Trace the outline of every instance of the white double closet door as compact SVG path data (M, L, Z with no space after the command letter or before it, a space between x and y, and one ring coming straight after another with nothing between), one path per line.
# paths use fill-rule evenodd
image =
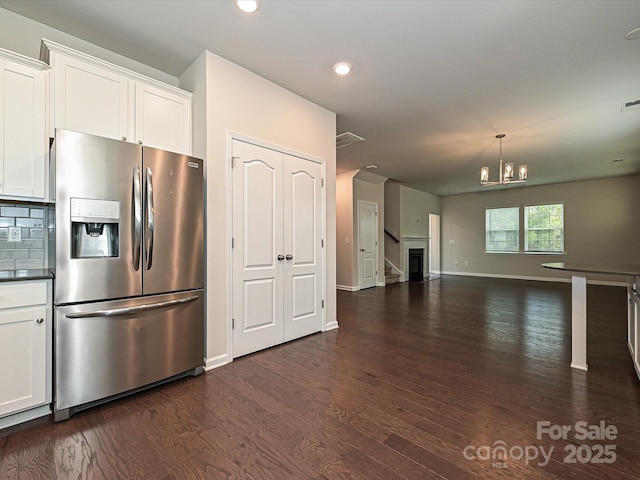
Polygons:
M235 139L232 142L233 165L232 176L233 225L232 276L233 357L238 357L322 330L324 257L323 252L323 223L322 164Z

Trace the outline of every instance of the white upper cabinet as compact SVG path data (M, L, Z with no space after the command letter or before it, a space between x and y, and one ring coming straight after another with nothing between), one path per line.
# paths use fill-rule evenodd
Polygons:
M47 120L47 94L48 66L43 63L0 48L0 196L10 198L17 197L43 200L47 194L48 151Z
M176 152L190 154L191 150L191 99L176 95L171 92L137 82L135 93L136 105L135 123L136 141L141 144Z
M88 133L191 155L191 93L47 40L42 40L41 59L48 62L52 67L51 92L51 124L50 135L54 137L55 127Z
M129 107L129 80L125 77L104 68L55 53L49 58L53 69L52 120L53 128L62 128L112 138L132 140Z

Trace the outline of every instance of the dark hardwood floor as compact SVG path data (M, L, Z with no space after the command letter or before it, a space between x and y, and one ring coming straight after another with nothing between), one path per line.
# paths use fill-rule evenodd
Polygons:
M316 479L408 480L437 478L616 479L640 478L640 387L626 345L626 293L623 287L588 286L588 373L570 369L571 284L443 276L428 283L397 284L353 293L338 292L339 330L316 335L238 359L224 367L76 414L70 420L55 425L49 417L0 431L0 479ZM571 427L565 439L537 433L537 422L545 422L553 434L565 424ZM610 438L580 440L581 426L590 426L593 435L600 435L601 422Z

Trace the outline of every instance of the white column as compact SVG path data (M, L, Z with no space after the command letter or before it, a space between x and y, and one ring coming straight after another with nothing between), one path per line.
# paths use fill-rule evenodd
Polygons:
M587 301L586 274L575 273L572 277L572 356L571 367L575 369L588 370L587 361L587 313L586 315Z

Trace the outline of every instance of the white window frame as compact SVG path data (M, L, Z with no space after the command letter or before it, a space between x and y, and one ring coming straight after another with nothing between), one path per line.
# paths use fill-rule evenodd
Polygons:
M565 211L563 202L551 202L553 203L533 204L523 206L523 214L524 252L528 254L536 254L559 255L565 253ZM530 228L528 223L529 209L537 207L551 206L553 205L558 205L562 207L562 224L561 233L562 239L561 250L534 250L529 248L529 231L534 230L543 230L556 231L559 229L545 228Z
M494 254L515 254L520 253L520 229L521 223L520 206L509 206L507 207L485 207L485 253ZM516 228L508 230L506 229L493 229L489 230L490 227L489 212L493 210L515 210L517 213L517 219ZM490 249L488 239L490 232L496 232L499 231L515 231L517 236L516 241L516 246L515 250L508 250Z

